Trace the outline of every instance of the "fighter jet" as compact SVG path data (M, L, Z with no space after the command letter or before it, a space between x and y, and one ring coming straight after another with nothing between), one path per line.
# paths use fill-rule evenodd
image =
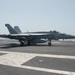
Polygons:
M9 24L5 24L5 25L8 29L10 33L11 34L0 34L0 37L9 38L10 39L14 39L19 41L21 46L26 45L30 45L32 43L41 43L48 42L48 46L51 46L51 41L53 40L66 39L74 39L75 37L75 36L64 34L60 33L56 31L42 32L27 32L29 31L25 32L22 32L18 26L15 26L14 28Z
M29 31L25 32L22 32L20 28L18 26L14 26L15 31L18 33L24 33L35 34L39 34L37 33L41 34L45 33L43 34L50 34L52 38L52 39L49 40L55 40L64 39L62 40L67 39L75 39L75 36L63 33L61 33L57 31L53 30L54 31L50 30L52 31L45 31L33 32L27 32Z

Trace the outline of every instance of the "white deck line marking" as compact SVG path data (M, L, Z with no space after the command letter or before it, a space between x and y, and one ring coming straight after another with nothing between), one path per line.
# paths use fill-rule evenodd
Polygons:
M64 71L60 70L51 69L43 68L36 67L28 66L20 66L23 68L34 70L46 72L59 74L68 75L75 75L75 72Z
M36 67L30 66L25 66L27 65L24 66L20 64L22 64L37 56L45 57L56 58L60 58L71 59L75 59L75 56L71 56L59 55L55 55L49 54L51 55L47 54L40 54L30 53L26 53L14 52L0 51L0 53L9 53L1 56L0 57L0 64L5 65L16 67L27 69L40 71L52 73L62 74L67 75L75 75L75 72L71 72L67 71L58 70L43 68Z
M60 55L50 54L43 54L31 53L26 53L16 52L12 52L4 51L0 51L0 53L12 53L10 54L14 53L12 54L16 53L19 54L23 54L35 56L48 57L54 58L58 58L69 59L75 59L75 56L64 55ZM3 55L2 56L3 58Z

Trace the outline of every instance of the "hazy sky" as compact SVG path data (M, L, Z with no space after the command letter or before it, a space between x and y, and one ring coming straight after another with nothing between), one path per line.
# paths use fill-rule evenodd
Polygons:
M5 26L6 23L8 23L12 25L13 27L17 25L18 26L20 27L23 32L28 31L46 31L55 30L59 31L63 33L66 33L75 35L75 0L0 0L0 33L9 33L6 27Z

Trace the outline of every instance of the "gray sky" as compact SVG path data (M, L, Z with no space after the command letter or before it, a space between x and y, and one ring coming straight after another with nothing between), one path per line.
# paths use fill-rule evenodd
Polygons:
M0 0L0 33L8 33L8 31L6 27L5 26L6 23L8 23L12 25L13 27L17 25L18 26L20 27L23 32L28 31L45 31L56 30L63 33L66 33L75 35L75 0Z

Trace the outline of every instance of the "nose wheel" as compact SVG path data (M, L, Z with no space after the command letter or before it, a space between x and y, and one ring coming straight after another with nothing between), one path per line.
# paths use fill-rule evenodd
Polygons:
M51 46L52 45L50 40L48 43L48 46Z

